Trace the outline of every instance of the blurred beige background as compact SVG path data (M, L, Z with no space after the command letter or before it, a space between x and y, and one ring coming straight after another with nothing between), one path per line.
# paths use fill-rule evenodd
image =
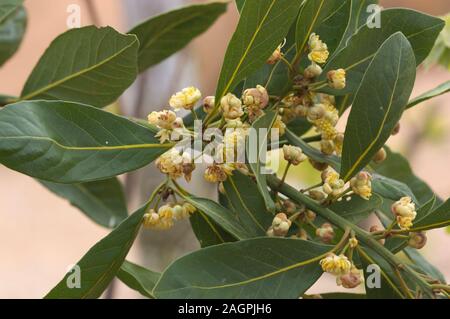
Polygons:
M63 276L68 266L76 262L85 252L108 232L90 221L76 209L63 200L50 193L32 179L0 166L0 250L2 254L0 265L0 298L39 298L45 295ZM52 39L66 30L67 8L69 4L79 4L82 9L82 25L88 25L95 21L100 25L110 25L123 32L143 18L190 1L176 0L82 0L27 0L26 5L29 17L28 31L19 52L0 71L0 93L18 95L26 78ZM447 198L450 194L450 173L448 167L450 156L450 94L409 111L402 121L403 131L388 143L396 150L401 151L408 156L417 175L429 183L440 196ZM205 94L213 93L225 49L238 18L234 6L230 4L229 11L209 31L197 39L182 52L154 70L152 74L168 79L167 87L177 89L191 83L200 87ZM181 253L198 247L187 225L181 225L169 234L145 234L133 249L128 259L159 270ZM450 280L450 237L440 230L430 233L430 244L424 251L425 255L441 269ZM438 15L450 12L450 2L446 0L385 0L383 6L405 6ZM440 68L420 71L414 96L450 79L450 73ZM140 186L155 182L141 177L132 191L133 196L132 209L139 205ZM139 296L119 283L114 288L114 297L124 298ZM123 100L122 106L127 112L133 109L134 92L132 87ZM147 96L145 102L156 107L169 97L170 89L165 96ZM334 285L326 278L313 288L313 292L319 292L325 289L334 289ZM437 118L423 137L423 119L431 115ZM166 242L175 243L177 250L169 250ZM96 13L92 14L86 4L94 6ZM149 168L144 170L142 176L148 176ZM147 92L153 91L151 82ZM173 69L169 78L167 69Z

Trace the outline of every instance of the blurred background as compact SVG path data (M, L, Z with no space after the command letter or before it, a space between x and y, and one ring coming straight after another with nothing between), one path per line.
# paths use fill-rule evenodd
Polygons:
M52 194L32 179L0 166L0 249L2 256L0 264L0 298L41 298L63 277L68 267L77 261L99 240L108 234L107 230L96 225L65 201ZM0 93L11 95L19 95L24 82L41 55L56 36L67 30L68 5L77 4L81 7L82 25L110 25L123 33L146 18L182 5L202 1L176 0L33 0L24 3L28 11L29 21L25 39L16 55L0 69ZM206 33L195 40L183 51L141 76L133 87L129 89L116 107L124 114L145 117L150 111L164 107L172 93L188 85L200 87L204 95L213 95L224 53L238 19L235 5L230 5L228 12ZM389 144L395 151L403 153L410 161L417 175L431 185L437 194L446 199L450 194L450 171L447 166L450 162L450 94L423 104L406 113L402 121L402 133L390 139ZM188 224L178 224L173 231L160 234L143 231L127 259L156 270L161 270L176 257L198 248ZM131 211L138 207L157 182L152 166L121 179L125 183ZM450 251L446 245L450 244L450 235L444 230L429 232L429 244L423 251L424 255L442 271L450 281ZM384 7L409 7L435 15L444 15L450 12L450 2L446 0L386 0L381 2ZM450 79L450 72L439 65L420 69L413 96L418 95ZM105 297L124 298L140 297L116 281ZM314 293L336 290L335 283L326 276L310 290ZM188 187L205 196L215 193L199 182Z

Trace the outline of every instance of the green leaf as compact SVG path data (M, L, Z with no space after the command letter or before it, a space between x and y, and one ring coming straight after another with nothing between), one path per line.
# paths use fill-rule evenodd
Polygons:
M200 211L201 212L196 213L191 216L190 221L193 231L201 246L203 248L220 244L236 241L236 240L233 236L226 232L223 228L204 213Z
M286 137L289 143L302 149L303 153L315 161L321 163L326 163L333 167L334 169L339 170L340 168L340 159L336 156L331 156L325 155L317 149L311 146L300 138L290 130L286 130Z
M138 57L139 71L141 72L152 66L157 64L183 48L193 39L207 30L217 19L221 15L226 12L227 3L223 2L213 2L209 3L193 5L168 12L158 16L153 17L132 29L129 33L137 36L140 42Z
M349 24L342 41L339 49L346 46L348 39L352 36L357 33L358 29L365 24L366 24L369 18L373 12L368 12L369 5L378 4L378 0L352 0L351 16Z
M442 228L450 225L450 200L448 200L434 210L431 211L416 222L415 222L413 227L410 231L422 231L429 230L437 228Z
M240 21L228 47L217 87L216 96L217 104L223 96L234 89L237 84L263 66L267 60L283 40L287 33L297 14L302 3L302 0L246 0L242 10Z
M239 12L241 12L246 0L237 0L235 1L236 5L236 6Z
M412 262L417 266L426 274L430 276L435 279L437 279L442 283L446 283L445 277L443 275L439 270L425 259L420 252L416 251L418 250L408 247L404 249L405 253Z
M384 198L396 201L403 197L408 196L412 198L414 202L418 202L418 201L411 189L404 183L398 181L394 179L388 178L384 176L376 174L373 174L372 186L373 192L380 195Z
M382 164L371 164L372 168L380 175L382 175L403 183L405 185L411 190L414 195L412 198L417 197L417 203L421 205L429 201L434 195L434 193L428 185L414 174L409 163L402 155L392 152L388 147L384 147L387 153L387 159ZM401 197L391 198L390 199L397 200ZM388 181L393 187L396 183L391 183Z
M75 265L79 267L80 273L80 279L81 283L80 288L69 288L68 283L70 283L73 275L69 272L60 282L57 286L53 288L45 298L48 299L92 299L99 298L112 280L116 275L124 261L134 241L141 226L142 220L148 205L145 206L129 217L107 236L92 247L82 259Z
M309 131L312 127L312 125L307 119L302 117L298 117L287 124L287 128L295 135L298 137L303 135Z
M299 16L297 23L296 32L297 52L303 53L306 48L311 33L316 33L327 45L330 52L333 53L338 47L347 29L350 20L351 8L351 0L308 0L301 10Z
M161 274L150 270L125 260L119 270L117 274L117 278L130 288L137 291L144 296L149 298L154 299L152 292L157 282L160 278Z
M331 70L342 68L347 71L347 87L342 90L333 90L327 87L326 83L321 86L323 92L331 93L335 95L345 95L349 93L355 93L360 85L366 71L371 62L381 45L394 34L401 31L406 37L410 43L415 55L416 61L415 65L419 65L429 53L437 37L444 26L444 22L440 19L415 11L407 9L389 9L381 12L381 28L369 28L367 25L361 28L349 41L346 47L344 48L332 58L326 66L322 75L318 80L321 82L326 82L326 74Z
M360 222L370 216L373 211L381 206L384 200L378 194L373 194L370 200L366 200L357 195L349 196L350 200L348 202L345 197L342 201L334 203L328 208L333 211L342 217L355 224Z
M278 113L274 111L270 111L254 122L253 127L255 133L253 137L256 141L252 141L249 136L247 143L247 156L249 161L249 165L256 178L257 187L264 199L266 208L269 212L275 212L275 204L269 192L267 185L265 172L263 172L266 163L262 163L261 160L264 160L264 152L267 152L267 146L269 143L269 135L278 115ZM254 147L256 142L258 148L255 153ZM263 129L267 129L265 134Z
M239 220L235 214L226 208L211 200L197 197L193 196L183 195L183 198L199 210L205 214L216 223L220 225L221 227L232 235L237 239L242 240L250 237L241 225Z
M318 263L332 247L311 242L291 239L269 238L259 238L215 246L200 250L175 261L163 274L154 291L157 298L194 299L203 298L218 299L250 298L263 299L292 299L299 298L321 276L322 272Z
M98 107L103 107L115 101L134 81L137 75L137 55L139 44L136 35L122 35L110 27L102 28L97 28L93 26L69 30L56 38L44 54L32 72L26 83L21 95L21 100L35 100L39 99L72 101L92 105Z
M236 171L233 176L229 176L226 182L223 184L232 209L237 215L246 231L253 237L264 236L272 223L273 215L266 210L264 199L260 193L255 190L257 186L250 177L244 175Z
M415 98L409 102L406 108L408 109L428 100L442 95L447 93L450 92L450 81L447 81L434 89L427 92Z
M379 49L368 68L356 95L346 128L342 158L341 175L345 181L349 180L369 163L377 152L381 149L391 134L394 128L399 121L413 89L416 74L414 54L408 41L402 33L395 33Z
M38 181L44 186L57 195L70 201L72 205L80 209L86 216L102 226L109 228L114 228L128 217L128 212L125 198L121 184L117 178L113 178L105 180L97 181L79 184L60 184L43 181Z
M0 5L0 66L4 64L18 49L23 39L27 24L27 15L23 5L22 7L23 0L4 0Z
M61 183L79 183L105 179L145 166L173 146L168 144L161 145L150 130L140 125L123 118L90 106L68 102L54 101L31 101L12 104L0 109L0 163L14 170L43 180Z

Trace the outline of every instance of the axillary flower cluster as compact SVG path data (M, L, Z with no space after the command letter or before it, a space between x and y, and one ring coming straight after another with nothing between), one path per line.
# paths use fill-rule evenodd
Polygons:
M313 33L309 37L307 52L303 52L309 61L308 66L299 71L285 59L280 45L267 61L268 64L287 63L292 73L293 83L292 89L283 96L270 96L266 88L260 85L246 89L240 98L232 93L227 93L217 102L214 96L206 96L202 102L203 110L207 115L203 130L216 129L222 133L222 139L216 139L212 163L208 163L203 174L206 181L218 184L218 190L224 193L223 183L237 170L243 174L252 177L245 158L245 144L252 124L269 110L279 111L272 128L278 128L280 136L284 135L287 125L298 118L305 118L318 134L317 139L320 150L325 156L341 156L344 142L344 134L336 129L341 115L336 107L335 96L314 91L316 79L324 73L322 67L330 57L327 44L323 42L317 34ZM372 195L372 175L366 171L361 171L348 181L344 181L333 168L307 157L299 147L286 144L281 151L288 164L282 183L290 167L309 161L313 168L320 172L321 183L301 191L320 204L325 205L341 200L344 196L353 194L369 201ZM277 210L266 236L275 237L288 237L305 240L319 240L327 244L333 244L336 235L332 224L324 223L319 227L314 224L316 217L316 213L281 197L274 188ZM178 141L185 136L196 136L194 131L184 125L182 118L177 115L182 110L191 112L194 118L198 119L196 108L202 99L202 93L196 87L189 87L173 95L168 102L171 109L151 113L148 117L148 122L159 130L157 135L161 143ZM363 280L360 270L356 268L352 261L353 251L358 245L357 238L351 238L339 255L329 254L320 263L324 271L336 275L338 284L346 288L356 288ZM175 147L161 156L156 162L157 168L173 182L182 177L189 182L196 167L195 160L190 152ZM188 218L196 211L193 206L185 202L179 203L175 201L150 210L145 218L144 225L150 229L163 230L171 228L175 221ZM402 198L391 207L400 230L410 230L416 216L415 207L410 198ZM343 68L327 72L326 78L328 86L336 91L346 88L346 72ZM419 246L427 240L420 233L410 237L410 245ZM377 164L382 163L387 157L386 151L382 148L372 160ZM377 229L374 234L381 241L386 239L386 233ZM244 162L238 159L244 149Z

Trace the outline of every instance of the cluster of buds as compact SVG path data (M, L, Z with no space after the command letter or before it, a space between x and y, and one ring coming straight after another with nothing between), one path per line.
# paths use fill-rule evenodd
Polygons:
M358 287L364 280L362 276L361 271L357 269L351 261L344 255L331 254L326 257L319 262L324 272L337 276L336 280L338 285L341 285L345 288L350 289Z
M403 230L409 230L413 226L413 222L417 215L415 205L410 197L403 197L398 201L393 204L391 208L392 212L396 218L398 226Z
M160 140L161 143L165 143L166 141L170 141L172 137L177 137L172 133L176 132L178 135L182 135L184 128L183 120L179 117L172 111L168 110L164 110L160 112L152 112L148 117L148 122L152 125L156 126L160 130L156 135Z
M192 173L195 169L195 165L189 153L180 154L180 151L174 148L160 156L156 161L156 166L163 174L167 174L171 179L177 179L183 176L185 177L186 181L191 181Z
M289 145L284 145L283 147L283 151L284 159L290 164L296 166L305 161L307 158L303 153L303 151L298 147L293 146Z
M354 193L366 200L369 200L372 195L372 183L371 185L372 178L371 174L370 174L366 172L359 172L355 177L350 180L350 185Z
M339 195L343 193L345 185L345 183L342 179L341 180L339 174L332 168L330 167L323 171L321 175L323 183L324 183L322 187L324 192L325 193L333 197L339 196Z
M169 105L177 111L182 109L187 110L193 110L194 106L201 100L202 94L198 88L192 87L188 87L179 92L175 94L170 98Z
M280 213L275 216L272 223L272 226L268 229L267 234L270 237L285 237L288 233L292 224L292 222L287 216L285 213Z
M159 230L168 230L174 226L174 222L179 220L188 219L192 214L196 212L196 208L188 203L178 204L165 205L160 207L157 212L152 208L148 213L144 215L143 223L144 227L148 229Z
M309 41L308 43L310 52L308 56L309 60L317 64L323 64L327 62L329 55L329 53L327 45L322 41L321 41L319 36L314 33L313 32L310 36Z
M328 244L332 242L335 236L335 233L333 228L331 224L327 223L324 223L321 227L316 230L316 236L318 236L322 242Z

